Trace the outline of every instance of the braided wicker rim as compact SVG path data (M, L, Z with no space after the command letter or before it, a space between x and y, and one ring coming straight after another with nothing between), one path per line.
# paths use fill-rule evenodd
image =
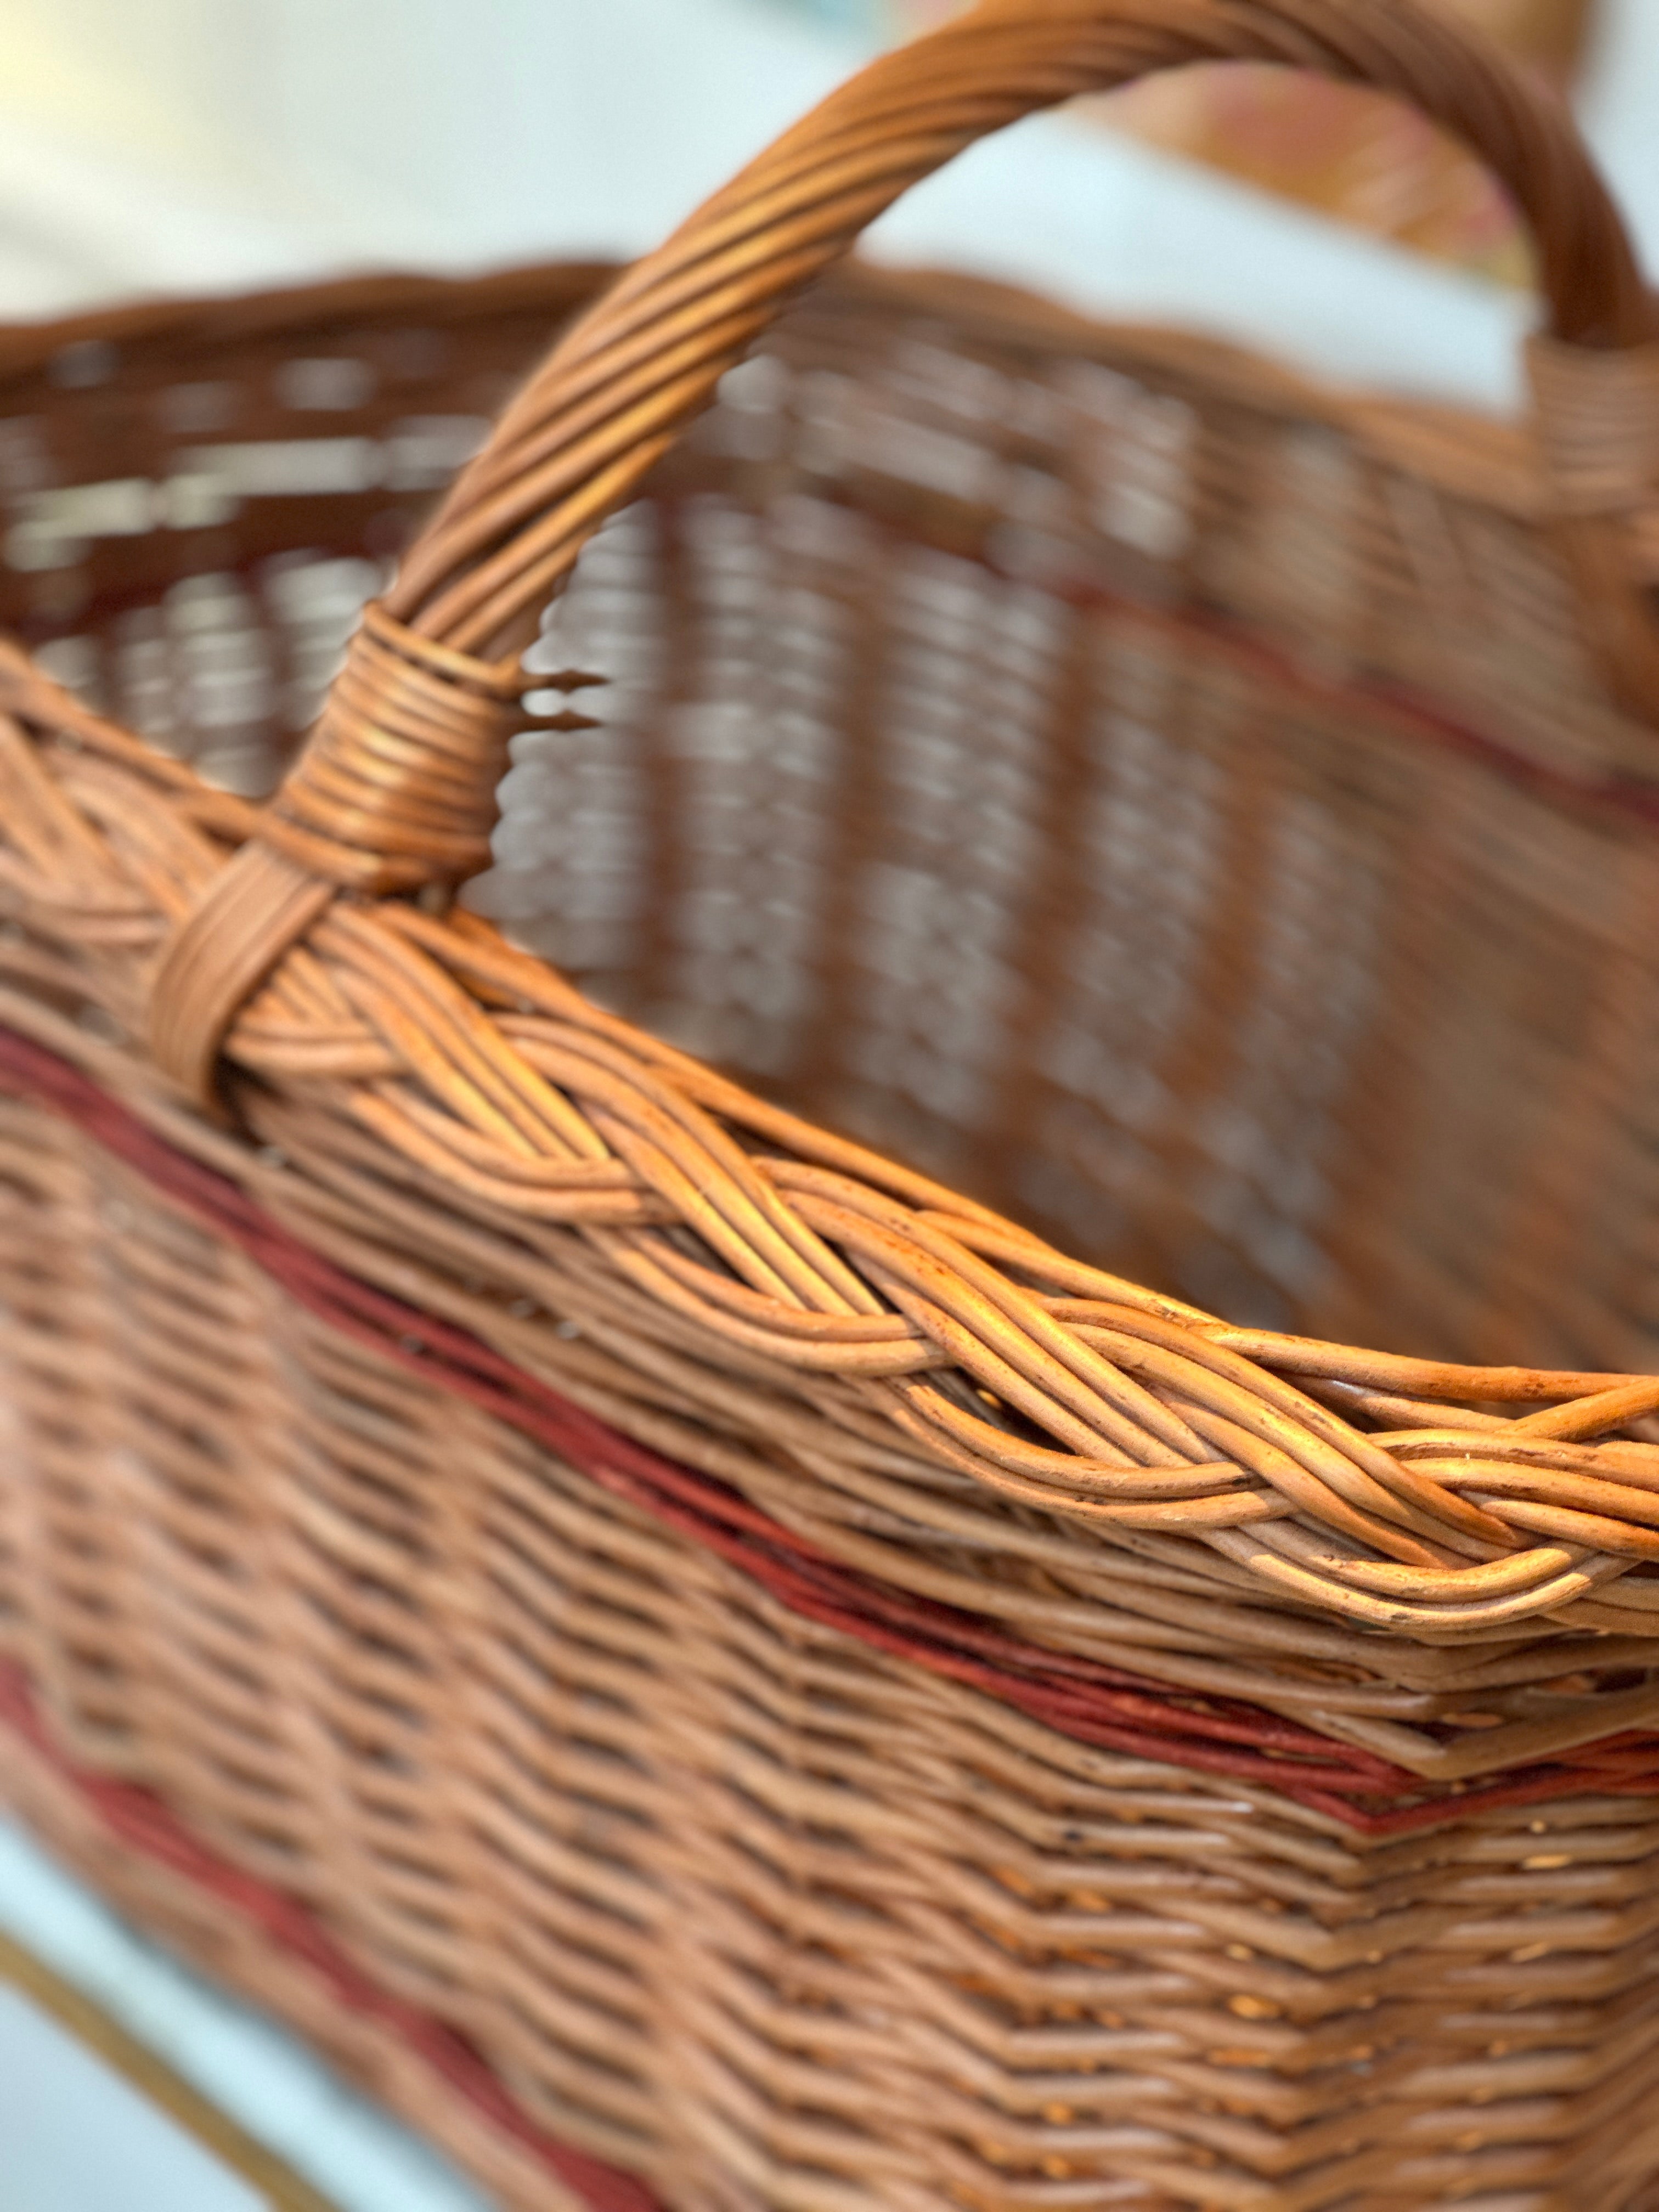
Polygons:
M608 1492L735 1565L797 1613L1000 1701L1080 1743L1264 1787L1373 1840L1411 1833L1490 1812L1553 1802L1589 1792L1613 1796L1659 1795L1658 1734L1650 1729L1616 1729L1582 1746L1511 1764L1477 1734L1433 1784L1385 1758L1232 1697L1182 1692L1160 1680L1035 1644L997 1622L902 1589L843 1564L722 1482L630 1439L507 1358L480 1338L354 1277L300 1240L227 1177L174 1146L70 1061L20 1033L0 1026L0 1091L48 1104L189 1213L234 1243L303 1306L388 1360L476 1405L556 1455Z
M1036 108L1161 68L1227 57L1305 66L1402 95L1484 155L1532 225L1556 341L1577 351L1647 348L1654 317L1617 216L1565 116L1464 33L1401 0L995 0L927 40L884 58L781 139L606 295L563 340L461 477L363 630L307 752L269 810L252 817L85 715L19 665L7 688L37 726L75 729L242 846L228 867L145 857L143 892L177 927L153 981L152 1040L161 1066L199 1097L210 1097L222 1061L293 1097L326 1095L461 1200L575 1228L604 1262L727 1355L834 1377L910 1446L1003 1496L1132 1541L1145 1532L1292 1601L1407 1636L1482 1637L1534 1615L1646 1636L1659 1629L1659 1588L1630 1571L1659 1558L1659 1446L1623 1431L1659 1412L1655 1377L1463 1368L1243 1329L1061 1255L981 1207L774 1109L600 1010L483 925L385 896L455 882L483 861L496 781L529 685L518 654L587 537L617 507L784 301L908 185L977 137Z

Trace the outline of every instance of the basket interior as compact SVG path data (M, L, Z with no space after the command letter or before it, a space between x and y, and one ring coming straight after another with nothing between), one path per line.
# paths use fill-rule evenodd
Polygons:
M467 898L611 1003L788 1103L997 1205L1062 1245L1237 1318L1440 1355L1643 1368L1655 1352L1659 1133L1653 1108L1654 831L1640 808L1583 798L1650 739L1619 722L1583 663L1565 586L1535 530L1468 480L1449 487L1202 349L1060 324L948 285L848 276L814 296L586 555L538 650L544 668L605 679L559 694L588 724L519 741L492 869ZM0 436L6 535L0 618L104 710L238 789L264 790L313 713L356 608L591 270L467 306L347 295L212 333L79 338L12 382Z

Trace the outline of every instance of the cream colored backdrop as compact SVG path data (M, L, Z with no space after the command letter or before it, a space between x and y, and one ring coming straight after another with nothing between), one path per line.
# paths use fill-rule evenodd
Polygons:
M751 0L0 0L0 314L27 315L138 290L223 289L365 264L481 265L541 253L631 252L659 236L695 198L856 62L872 34ZM1514 397L1513 349L1527 304L1163 154L1047 118L977 151L917 194L882 226L876 250L1026 278L1102 310L1202 325L1346 374L1500 403ZM1589 128L1659 267L1659 0L1601 0L1601 25L1579 100Z

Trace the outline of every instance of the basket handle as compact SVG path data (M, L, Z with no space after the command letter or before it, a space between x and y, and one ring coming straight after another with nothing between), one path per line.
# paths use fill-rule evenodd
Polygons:
M529 687L519 658L588 538L622 504L783 307L908 188L975 141L1033 112L1167 69L1220 59L1278 64L1395 94L1470 148L1509 191L1531 228L1549 309L1549 335L1534 354L1539 393L1571 421L1550 448L1563 476L1570 550L1596 597L1592 617L1628 689L1659 706L1659 641L1617 533L1632 499L1606 480L1631 466L1620 442L1597 430L1610 378L1628 424L1633 379L1659 425L1659 323L1620 217L1564 109L1474 34L1407 0L985 0L969 14L877 60L781 137L618 282L563 337L514 400L412 547L383 604L369 611L319 724L251 843L231 862L175 937L153 986L151 1042L160 1064L199 1097L210 1093L219 1044L241 1003L340 889L392 895L459 882L487 864L497 786Z

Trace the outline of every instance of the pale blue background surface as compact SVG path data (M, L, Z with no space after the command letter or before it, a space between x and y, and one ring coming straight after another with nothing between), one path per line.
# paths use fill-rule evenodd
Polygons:
M345 2212L485 2212L484 2200L434 2154L341 2084L284 2034L184 1972L58 1870L18 1829L0 1823L0 1927L84 1995ZM218 2167L176 2126L0 1983L0 2212L246 2212L261 2199Z
M262 2201L258 2193L225 2170L166 2115L155 2108L15 1991L0 1985L0 2212L143 2212L143 2208L190 2207L191 2212L256 2212Z

